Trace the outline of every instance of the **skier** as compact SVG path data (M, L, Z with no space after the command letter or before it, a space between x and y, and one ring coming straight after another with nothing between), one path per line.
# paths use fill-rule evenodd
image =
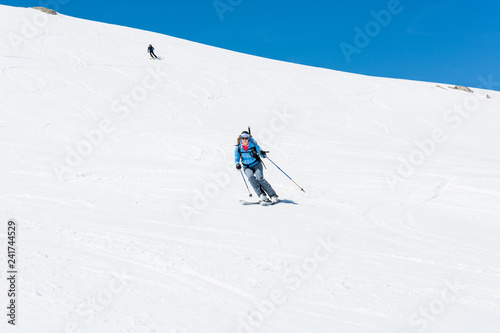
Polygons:
M275 203L279 201L278 196L270 184L264 179L263 172L263 166L260 157L266 158L266 154L260 147L247 131L243 131L238 138L235 153L235 159L236 169L241 169L243 165L243 170L254 190L259 197L260 201L267 202L271 202ZM266 192L270 199L266 196Z
M150 55L152 58L153 59L157 59L157 57L154 52L154 47L150 44L149 43L148 50L148 51Z

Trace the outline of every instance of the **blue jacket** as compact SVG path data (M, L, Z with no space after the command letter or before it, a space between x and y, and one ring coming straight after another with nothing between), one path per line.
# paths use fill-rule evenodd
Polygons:
M235 151L235 164L239 164L241 159L241 163L244 167L248 167L256 165L259 161L255 156L261 155L261 148L253 138L250 138L249 142L249 146L247 151L242 147L242 143L236 146Z

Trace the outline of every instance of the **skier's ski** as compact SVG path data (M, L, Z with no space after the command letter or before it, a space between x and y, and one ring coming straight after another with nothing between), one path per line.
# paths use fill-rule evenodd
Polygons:
M240 202L239 200L240 204L245 205L255 205L261 203L258 201L252 201L240 200Z
M240 204L245 205L256 205L260 204L262 206L267 206L276 204L282 201L279 200L274 203L270 201L253 201L239 200Z

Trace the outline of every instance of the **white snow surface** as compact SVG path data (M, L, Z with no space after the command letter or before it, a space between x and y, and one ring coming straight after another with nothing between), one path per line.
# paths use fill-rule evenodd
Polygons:
M285 332L499 332L500 323L500 92L476 89L471 93L450 89L451 85L371 77L299 65L245 55L155 33L57 15L47 15L33 9L0 6L0 221L1 332ZM268 207L239 205L239 199L250 199L240 173L234 167L234 146L238 135L248 127L270 158L302 188L305 193L267 159L265 176L285 202ZM7 221L16 221L17 325L8 324ZM161 60L150 60L146 50L150 42Z

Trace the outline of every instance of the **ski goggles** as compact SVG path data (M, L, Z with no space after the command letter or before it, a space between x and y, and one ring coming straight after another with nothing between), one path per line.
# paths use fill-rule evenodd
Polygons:
M242 140L248 140L249 139L249 135L247 134L242 134L241 137Z

